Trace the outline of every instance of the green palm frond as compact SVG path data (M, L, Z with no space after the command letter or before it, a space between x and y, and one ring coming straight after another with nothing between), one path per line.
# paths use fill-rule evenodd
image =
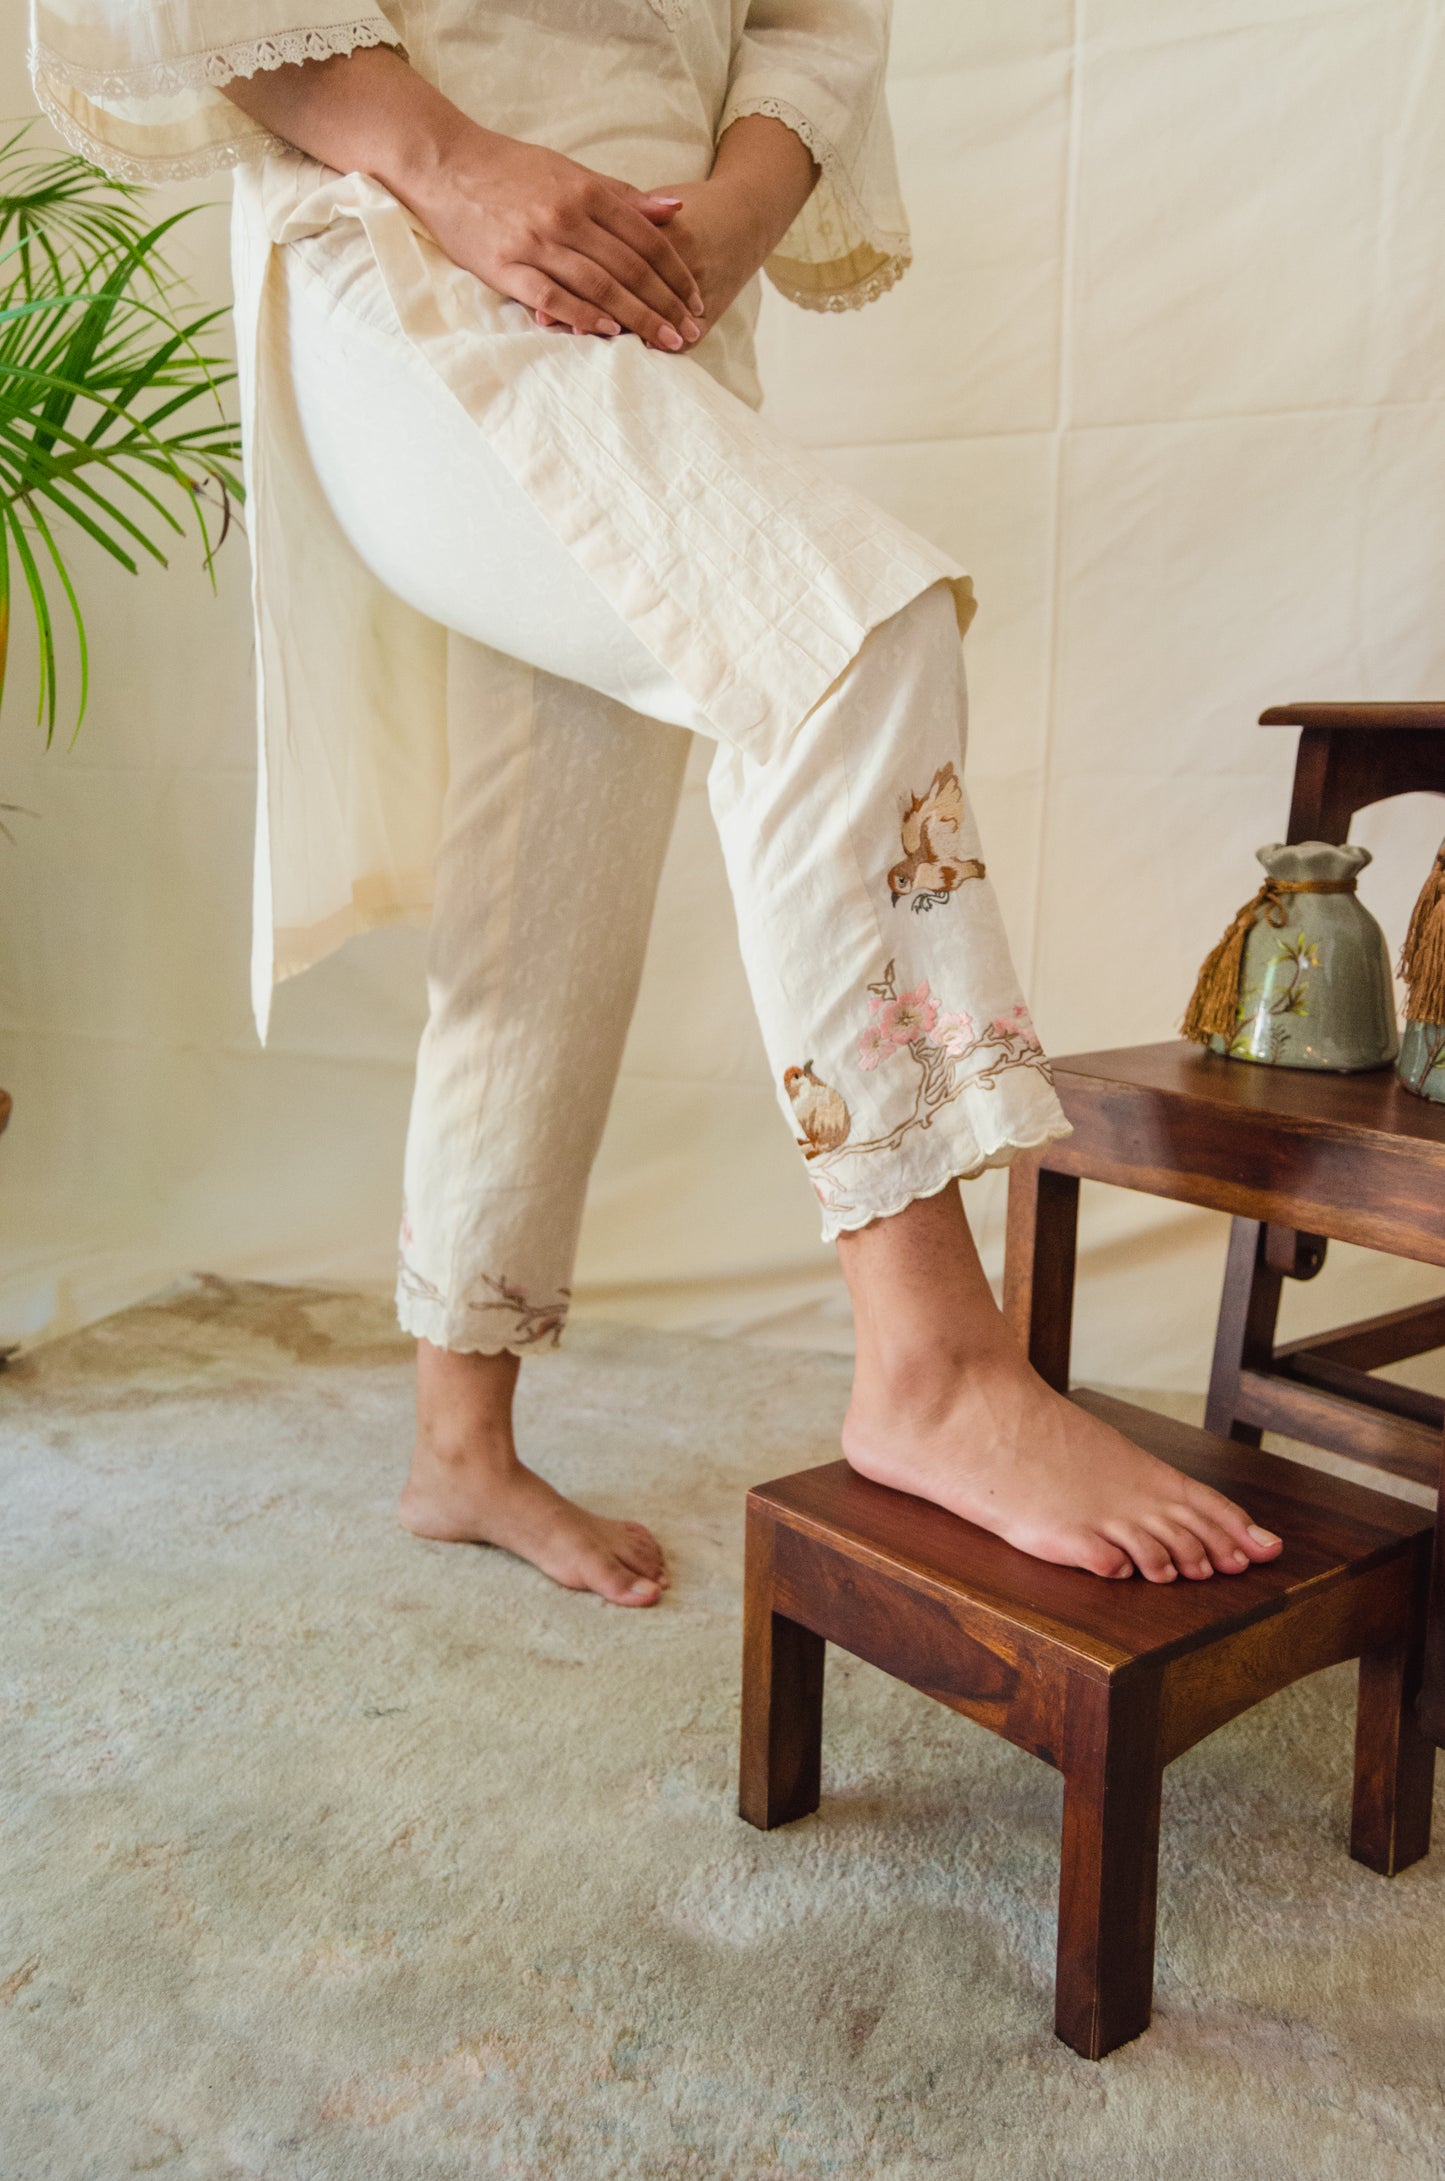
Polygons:
M74 534L83 534L131 573L147 558L166 565L166 543L194 530L208 575L241 495L239 433L222 397L234 374L216 342L221 312L196 310L163 254L166 239L188 212L151 224L144 215L141 189L112 180L72 155L32 157L22 128L0 145L0 703L3 699L14 597L27 600L38 646L38 719L52 740L58 714L57 617L68 619L75 631L79 664L76 728L85 714L91 666L83 613L69 554Z

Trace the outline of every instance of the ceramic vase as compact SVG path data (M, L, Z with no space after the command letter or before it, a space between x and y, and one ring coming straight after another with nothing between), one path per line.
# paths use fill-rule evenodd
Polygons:
M1269 880L1283 884L1263 902L1243 948L1236 1027L1231 1037L1210 1039L1214 1051L1267 1065L1352 1073L1388 1065L1399 1050L1390 959L1383 932L1353 890L1353 880L1372 858L1362 846L1310 842L1264 846L1256 852ZM1348 890L1314 891L1319 882Z

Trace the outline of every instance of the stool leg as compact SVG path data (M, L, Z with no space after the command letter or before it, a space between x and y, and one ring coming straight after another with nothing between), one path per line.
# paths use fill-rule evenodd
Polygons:
M1430 1841L1435 1746L1422 1730L1417 1709L1422 1659L1422 1614L1424 1582L1416 1586L1417 1609L1411 1626L1396 1643L1364 1654L1360 1659L1355 1750L1354 1790L1350 1852L1355 1859L1389 1877L1427 1855Z
M1259 1446L1263 1434L1259 1428L1237 1420L1241 1370L1246 1367L1269 1368L1282 1287L1282 1276L1265 1258L1266 1229L1261 1223L1237 1216L1232 1219L1225 1276L1216 1331L1204 1428L1248 1445Z
M1071 1330L1076 1265L1079 1179L1047 1169L1037 1156L1015 1160L1010 1168L1004 1282L1004 1313L1034 1366L1046 1382L1062 1393L1069 1391Z
M747 1518L739 1814L759 1829L770 1829L813 1812L819 1803L825 1639L773 1610L773 1547L776 1526L768 1514L750 1505Z
M1152 2006L1161 1771L1158 1755L1158 1684L1152 1680L1115 1687L1073 1676L1068 1690L1065 1736L1065 1788L1060 1883L1055 2033L1086 2058L1098 2060L1148 2027Z

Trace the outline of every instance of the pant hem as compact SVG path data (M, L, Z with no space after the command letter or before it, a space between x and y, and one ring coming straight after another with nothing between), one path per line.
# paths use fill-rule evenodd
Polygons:
M922 1179L883 1202L871 1207L856 1204L832 1217L825 1212L821 1235L825 1243L835 1241L841 1234L855 1232L882 1219L895 1216L911 1204L937 1196L953 1183L974 1179L988 1169L1010 1166L1017 1157L1043 1148L1072 1134L1072 1127L1060 1114L1059 1119L1033 1135L1005 1140L964 1166L948 1160L935 1179Z

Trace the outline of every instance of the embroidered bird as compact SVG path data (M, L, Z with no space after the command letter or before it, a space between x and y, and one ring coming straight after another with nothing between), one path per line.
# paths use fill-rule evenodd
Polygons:
M916 912L945 903L964 881L985 876L985 865L977 858L960 856L958 850L965 813L963 790L953 762L947 762L937 770L929 787L922 796L913 795L902 811L901 836L904 857L887 874L893 906L907 896Z
M782 1081L801 1134L798 1141L806 1159L839 1148L847 1139L851 1126L851 1114L841 1094L816 1076L811 1059L801 1067L791 1066L784 1071Z

